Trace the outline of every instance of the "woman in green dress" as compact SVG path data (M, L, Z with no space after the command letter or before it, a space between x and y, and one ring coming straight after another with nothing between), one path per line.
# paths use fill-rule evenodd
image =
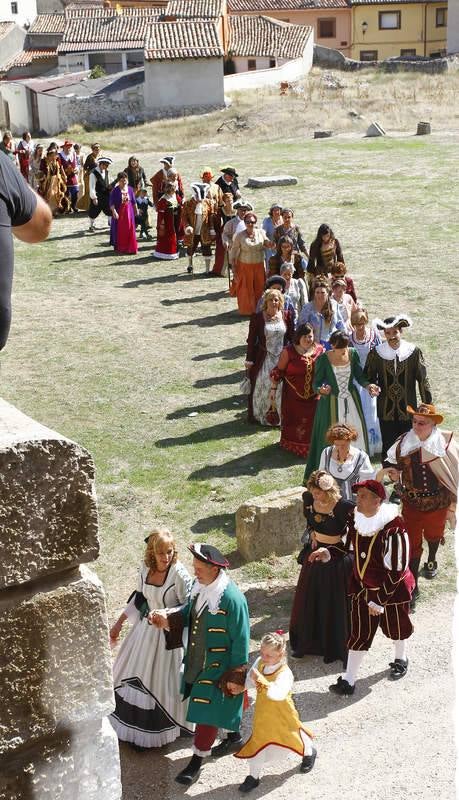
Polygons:
M315 416L311 439L311 445L305 471L304 478L305 482L314 470L318 469L322 450L327 446L326 435L328 428L339 421L351 425L357 430L358 436L355 446L369 453L367 429L360 399L354 380L367 389L368 383L364 376L357 352L349 346L349 336L337 330L330 338L331 349L320 356L316 361L313 388L320 396Z

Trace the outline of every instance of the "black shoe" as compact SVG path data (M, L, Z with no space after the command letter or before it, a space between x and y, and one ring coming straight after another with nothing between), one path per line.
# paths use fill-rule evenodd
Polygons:
M417 599L413 593L411 600L410 599L409 609L410 613L415 613L416 609Z
M408 659L404 660L396 658L394 661L389 664L390 669L389 676L389 680L398 680L402 678L406 675L408 668Z
M175 781L184 785L190 785L197 781L201 773L202 757L195 755L193 755L188 765L176 776Z
M241 793L247 793L258 787L260 782L259 779L255 779L250 775L248 775L242 784L238 788Z
M290 652L290 656L294 659L300 659L304 658L304 654L301 654L300 652L293 650Z
M311 755L305 756L303 757L302 762L300 766L300 772L305 774L309 772L313 769L317 755L317 751L315 747L313 747Z
M424 577L428 579L432 579L436 577L438 569L437 561L429 561L424 563L423 572Z
M188 274L192 274L193 272L193 268L192 266L188 266L187 268L187 272Z
M348 681L344 679L340 676L335 684L330 685L329 688L330 691L338 695L345 696L349 696L353 695L355 690L355 686L351 686Z
M216 758L222 757L235 752L241 748L242 744L242 738L240 735L236 738L227 738L220 742L220 744L216 746L211 749L211 757Z

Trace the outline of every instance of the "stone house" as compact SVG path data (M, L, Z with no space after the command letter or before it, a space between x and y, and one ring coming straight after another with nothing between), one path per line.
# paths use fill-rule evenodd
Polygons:
M20 27L15 23L10 21L0 21L0 44L1 62L5 63L12 59L16 54L17 52L22 51L26 38L26 33L24 29ZM1 64L0 66L0 77L2 77Z
M448 54L455 54L459 53L459 2L451 2L448 12L447 37L447 50Z
M62 38L65 26L65 17L63 13L57 14L39 14L28 29L26 36L14 53L0 64L0 74L3 79L12 80L35 77L56 71L58 63L57 47Z
M194 19L180 19L168 21L153 22L148 29L144 52L145 68L145 83L144 88L145 108L148 116L163 116L206 111L224 106L223 61L224 53L216 24L212 20Z
M311 28L303 25L297 25L263 16L235 15L229 17L229 37L227 51L227 70L231 63L231 71L236 73L272 69L292 61L304 61L304 68L299 71L305 76L311 67L312 59L312 33Z
M66 22L63 37L57 49L59 70L63 72L73 72L91 69L97 65L101 65L107 74L143 66L143 57L146 32L151 22L161 14L161 9L153 7L131 8L88 8L72 6L66 10Z
M351 57L358 60L377 61L396 56L418 56L437 57L446 54L447 42L447 24L448 0L384 0L349 0L352 7L352 48Z
M298 25L310 26L314 32L314 43L339 50L346 55L350 55L352 42L351 35L351 8L348 0L228 0L228 8L230 16L243 15L262 15Z

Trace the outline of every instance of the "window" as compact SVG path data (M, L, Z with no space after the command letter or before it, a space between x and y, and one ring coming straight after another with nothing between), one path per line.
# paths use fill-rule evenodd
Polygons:
M255 71L256 69L256 59L248 59L248 71Z
M17 13L18 15L18 3L16 2L11 2L11 13L16 15Z
M379 12L379 30L392 30L401 28L401 11L385 12Z
M446 7L444 8L437 8L436 11L436 27L446 27L447 25L447 9Z
M401 49L400 54L400 56L416 56L416 49Z
M360 60L363 61L377 61L378 59L378 51L376 50L368 50L364 51L360 51Z
M336 18L325 18L323 19L318 19L318 38L335 38L336 34Z
M269 67L271 68L275 68L276 66L276 60L275 58L271 58L269 61Z

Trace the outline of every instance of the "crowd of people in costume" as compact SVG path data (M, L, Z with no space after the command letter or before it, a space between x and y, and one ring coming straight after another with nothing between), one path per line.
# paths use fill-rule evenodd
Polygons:
M186 196L183 180L174 167L174 156L164 156L159 170L147 181L145 170L133 155L113 182L108 174L112 162L96 142L85 160L74 143L34 145L26 131L17 147L7 135L1 147L57 214L88 210L91 233L101 212L109 221L111 242L118 253L136 253L138 226L141 239L150 237L149 209L156 209L155 258L176 261L183 249L191 277L199 253L204 258L204 275L229 276L229 293L236 298L240 315L249 317L245 371L249 423L280 428L280 445L304 465L304 530L298 560L300 571L292 602L288 639L282 630L273 631L262 637L259 657L249 666L250 621L246 597L228 576L227 558L210 543L191 544L194 579L179 559L174 535L164 527L150 532L134 590L109 635L115 644L125 623L131 624L114 661L115 708L110 720L120 740L141 751L164 746L185 735L193 739L191 759L175 778L186 786L199 779L204 759L231 755L247 760L249 773L238 789L245 794L258 787L269 762L290 751L300 756L299 770L306 775L313 769L317 754L311 731L302 723L292 698L294 679L287 660L319 655L327 663L340 662L344 671L328 689L336 696L354 695L361 664L379 628L394 646L387 677L395 682L406 676L409 667L407 644L413 632L412 616L419 593L419 578L434 580L447 522L454 531L459 465L459 450L451 432L441 429L443 418L434 405L423 353L403 336L413 323L404 312L370 322L361 293L348 273L342 246L329 225L322 223L308 249L291 207L273 202L259 226L253 205L241 196L236 169L226 165L216 181L210 168L205 168ZM252 732L245 743L241 735L241 716L248 703L248 692L255 693ZM427 559L420 570L424 546Z
M379 628L394 646L387 677L394 682L408 674L407 643L413 631L412 617L419 594L418 578L434 579L438 569L437 554L448 523L454 531L459 461L459 450L452 434L439 428L444 418L436 411L422 351L403 337L413 322L404 312L371 322L360 292L348 272L342 246L329 224L321 223L308 249L292 208L274 202L259 225L253 205L241 197L236 169L226 166L217 182L207 167L186 200L180 175L170 172L174 158L167 157L151 180L158 222L155 256L166 259L177 259L182 240L188 257L187 271L193 275L197 254L202 254L205 275L229 276L229 294L236 298L239 313L249 318L244 378L240 389L248 395L248 422L280 429L280 445L304 464L304 532L298 557L300 572L292 603L288 641L282 630L264 635L256 661L249 667L249 610L244 596L227 575L228 560L211 544L192 544L194 580L178 560L173 534L163 528L150 533L135 592L110 634L115 643L125 619L134 622L115 660L116 709L111 718L119 737L139 750L162 745L182 735L193 736L192 758L175 779L185 786L199 779L204 759L232 754L248 761L249 773L238 789L245 794L256 788L271 759L280 759L289 751L301 756L299 770L306 774L313 769L317 753L312 734L300 719L292 698L294 679L287 660L321 655L325 663L340 662L344 671L328 689L337 696L353 696L361 664ZM256 692L252 732L244 743L240 730L248 692ZM421 571L423 545L428 549Z

